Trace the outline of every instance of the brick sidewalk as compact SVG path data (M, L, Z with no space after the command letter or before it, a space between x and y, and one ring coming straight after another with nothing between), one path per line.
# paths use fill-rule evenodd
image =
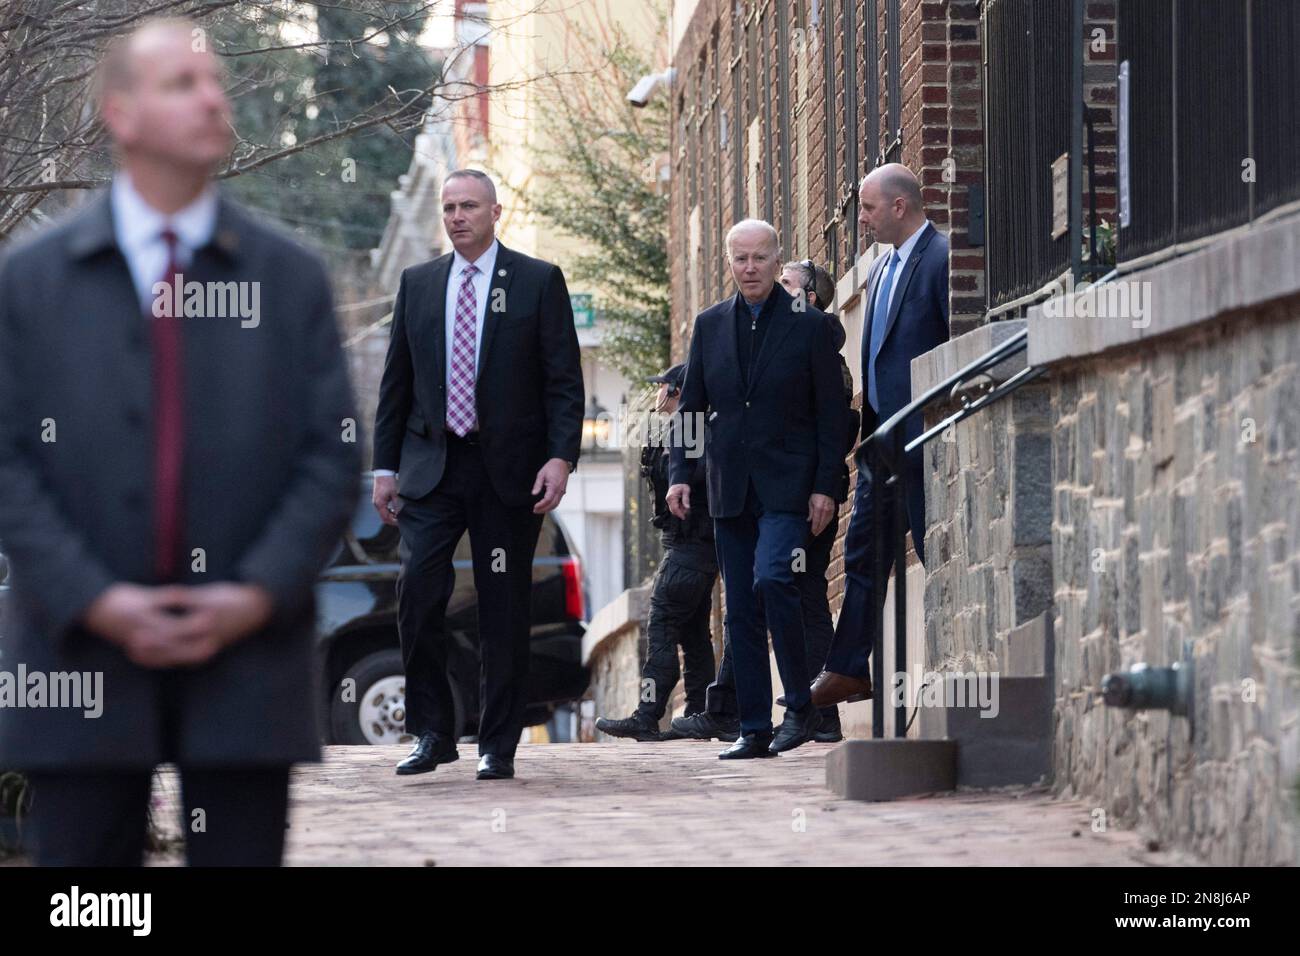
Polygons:
M1091 832L1088 806L1053 799L1042 790L971 792L873 804L839 800L825 788L823 761L831 745L810 744L772 761L721 762L715 758L720 744L680 741L661 744L638 743L521 745L515 781L475 781L475 746L461 744L461 760L424 776L397 777L392 768L408 747L330 747L323 764L299 766L294 773L288 865L681 865L685 864L776 865L1174 865L1191 861L1169 852L1149 852L1133 831ZM173 821L176 779L168 773L163 777L166 821ZM180 861L170 856L153 860L164 865Z

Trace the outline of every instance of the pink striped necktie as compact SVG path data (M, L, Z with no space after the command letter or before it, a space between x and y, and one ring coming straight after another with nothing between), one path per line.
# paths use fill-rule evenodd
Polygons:
M479 269L471 263L462 271L462 283L457 297L452 338L451 367L446 419L447 427L455 434L462 437L475 429L477 424L475 405L476 342L476 297L473 280Z

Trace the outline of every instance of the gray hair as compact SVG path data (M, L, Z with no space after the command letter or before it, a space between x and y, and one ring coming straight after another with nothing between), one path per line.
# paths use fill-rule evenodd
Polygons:
M775 251L779 254L780 250L780 242L776 229L769 223L760 219L751 218L742 220L734 224L728 231L725 238L725 246L729 258L730 257L733 240L738 233L751 229L759 229L767 234Z
M834 297L834 282L828 271L817 265L811 264L811 260L793 260L783 264L782 271L791 270L797 272L801 279L801 286L806 289L810 286L817 297L817 307L824 311L828 310Z
M495 183L491 177L479 170L466 168L455 170L447 175L443 185L455 178L469 178L484 184L487 189L493 204L498 202Z

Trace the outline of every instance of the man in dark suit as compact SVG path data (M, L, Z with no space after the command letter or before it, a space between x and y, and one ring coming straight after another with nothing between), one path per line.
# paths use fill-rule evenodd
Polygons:
M406 729L417 738L411 754L396 767L399 774L425 773L457 758L454 703L448 677L445 614L454 583L452 560L457 541L469 529L477 594L483 696L478 735L478 779L511 778L523 717L529 656L532 561L544 514L558 506L579 455L584 404L580 354L567 286L558 266L506 249L494 237L501 210L493 181L480 171L458 170L447 177L442 192L444 224L455 251L403 271L393 310L392 331L375 417L373 503L383 521L400 527L402 564L398 582L398 622L406 675Z
M824 314L789 295L776 280L781 268L778 237L769 223L748 219L733 226L727 237L728 256L738 294L703 311L695 320L679 412L703 419L709 507L724 582L727 624L733 658L741 737L719 756L727 760L772 756L810 740L820 727L820 715L810 702L803 621L795 573L805 559L809 536L821 533L833 517L843 449L845 407L831 324ZM692 508L685 446L673 446L668 505L682 519ZM765 623L769 627L788 707L779 731L773 736L771 720L772 696Z
M859 224L879 242L893 247L874 262L868 277L867 319L862 336L863 401L862 434L863 439L911 401L910 366L912 359L944 343L948 337L948 240L927 221L919 182L905 166L887 163L865 177L860 187ZM869 674L869 658L887 582L875 580L873 550L880 539L891 540L889 528L874 527L873 495L885 486L865 454L860 457L853 509L845 541L845 593L835 636L823 670L811 690L817 707L870 698L873 692ZM917 556L924 560L925 508L920 450L907 457L907 518ZM908 441L921 434L921 416L912 416L903 429ZM890 548L883 573L888 576L894 552ZM893 502L886 500L886 514L893 515Z
M822 533L810 536L803 568L794 575L800 593L809 674L821 671L834 636L834 626L829 603L827 573L840 519L838 506ZM734 740L739 732L732 653L727 639L715 679L707 688L704 708L672 719L672 729L678 735L689 738ZM789 261L782 268L780 283L797 301L800 296L816 310L828 308L834 297L834 284L829 273L809 260ZM846 417L838 484L834 498L837 506L848 499L849 471L845 461L858 438L860 423L858 411L852 407L855 390L852 374L842 354L838 354ZM818 742L835 742L844 739L837 706L821 708L821 726L812 739ZM839 319L827 311L826 318L831 324L833 345L839 353L847 336ZM780 697L777 705L786 703Z
M0 268L0 544L12 561L15 640L5 668L46 675L102 675L102 713L63 706L0 709L0 764L30 772L35 860L54 865L138 865L142 858L153 768L166 761L179 765L190 864L278 865L286 829L289 764L319 759L312 586L354 507L359 468L351 394L325 270L317 258L218 194L208 179L231 147L230 113L216 56L193 50L191 23L171 20L150 22L111 48L102 66L100 109L121 163L112 185L65 222L12 251ZM173 307L182 288L187 305L179 316Z

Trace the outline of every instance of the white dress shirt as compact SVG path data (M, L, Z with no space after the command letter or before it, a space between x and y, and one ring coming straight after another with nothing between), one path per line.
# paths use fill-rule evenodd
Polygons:
M918 241L921 234L929 224L928 218L914 233L897 248L898 263L894 270L887 306L886 315L888 315L888 309L892 307L893 297L899 285L899 281L911 253Z
M495 238L486 251L472 263L478 270L472 280L475 295L476 313L476 330L475 351L476 373L481 359L481 348L491 282L499 247ZM463 272L471 263L457 251L453 255L445 295L445 364L444 375L447 396L451 393L452 347L454 334L456 306L463 280ZM393 476L396 472L386 469L374 469L373 476Z
M138 193L125 172L120 172L114 177L110 190L110 202L116 243L126 259L142 307L147 315L152 315L153 287L163 276L169 257L167 243L162 237L163 230L170 228L177 236L177 259L182 268L190 264L194 251L209 243L215 230L218 204L216 190L209 186L191 203L170 216L155 209Z

